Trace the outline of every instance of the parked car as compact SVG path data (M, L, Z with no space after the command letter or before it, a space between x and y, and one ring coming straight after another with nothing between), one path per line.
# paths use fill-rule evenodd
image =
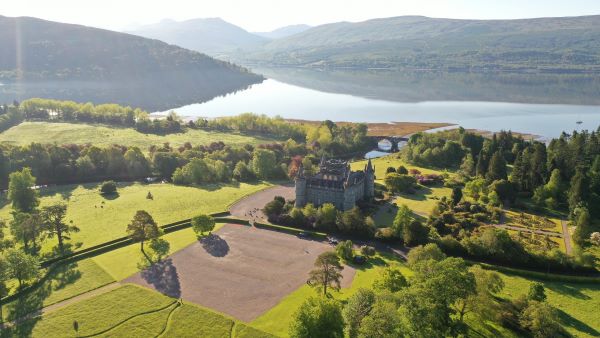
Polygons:
M298 234L296 235L298 238L305 239L310 237L310 234L306 232L303 231L303 232L296 233Z
M329 244L333 245L337 245L339 242L339 240L337 238L333 237L327 237L327 240Z
M365 256L359 255L355 255L353 258L353 263L356 264L361 265L366 263L367 262L367 258Z

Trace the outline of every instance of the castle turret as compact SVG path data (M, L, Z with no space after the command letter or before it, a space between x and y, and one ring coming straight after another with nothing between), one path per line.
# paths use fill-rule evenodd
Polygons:
M300 164L296 177L295 182L295 192L296 194L295 207L301 208L305 206L307 202L307 195L306 186L307 184L303 166L304 165Z
M364 183L365 185L364 189L365 197L366 199L370 199L374 197L375 196L374 189L375 172L375 168L372 164L371 159L369 159L367 164L365 168L365 179Z

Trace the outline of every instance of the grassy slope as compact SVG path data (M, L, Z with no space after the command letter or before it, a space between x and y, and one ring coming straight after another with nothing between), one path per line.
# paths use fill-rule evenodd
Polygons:
M216 141L222 141L226 144L231 145L259 144L273 142L275 139L260 137L246 136L232 133L212 132L200 130L188 130L183 133L171 134L163 136L152 134L143 134L131 128L120 128L112 126L66 123L40 122L25 122L0 133L0 142L23 145L33 142L44 143L53 142L59 144L93 144L97 146L105 146L115 144L139 147L142 151L146 151L150 145L160 145L168 141L172 146L179 146L187 142L197 145L209 144Z
M133 285L126 285L117 289L63 308L43 316L33 327L32 337L62 337L74 335L87 335L102 332L109 329L104 335L115 337L143 337L156 336L164 331L163 337L230 337L236 323L233 319L204 308L187 303L177 304L175 299L170 298L153 291ZM241 332L240 337L268 337L268 335L254 329L244 329L245 325L241 324L237 332ZM73 325L74 320L78 322L79 330L75 332Z
M400 194L395 198L394 203L382 208L374 215L374 219L378 227L386 227L391 226L398 206L405 204L416 214L421 216L425 216L429 214L441 196L450 196L452 189L441 186L425 187L419 190L414 194ZM443 172L438 170L410 165L393 155L372 159L372 163L375 167L376 182L382 184L385 177L387 168L392 167L397 168L402 165L409 169L416 169L420 171L424 174L442 174ZM368 161L353 162L351 166L353 170L362 170Z
M136 183L132 184L119 184L119 196L109 200L98 194L98 184L70 185L51 188L42 191L41 206L61 201L66 201L68 205L67 220L71 220L82 230L72 235L72 243L82 242L83 247L87 247L114 239L125 235L126 226L133 217L137 210L147 210L160 225L192 217L197 214L204 213L226 211L229 205L240 198L264 188L267 184L209 185L198 187L186 187L167 184L158 184L146 185ZM11 208L8 203L0 211L0 218L9 220ZM56 239L45 241L45 250L56 245ZM149 190L153 194L154 200L145 199Z
M561 310L561 318L563 323L570 332L578 337L586 337L600 334L600 321L595 310L600 307L600 285L574 284L547 282L543 282L546 289L548 300L551 304ZM264 331L281 336L287 336L292 316L306 298L316 295L315 291L308 286L304 285L284 298L279 304L252 322L255 327ZM361 287L370 288L377 277L380 270L387 264L397 265L407 277L413 274L403 263L392 257L386 256L380 256L379 263L358 271L351 287L333 293L335 298L344 301ZM491 322L483 322L472 314L466 317L466 321L470 328L470 337L518 337L515 333L502 327L498 324ZM513 298L527 292L529 285L532 281L522 277L512 276L500 273L506 284L501 296Z
M600 318L598 314L598 309L600 309L600 285L596 284L572 284L561 282L538 281L544 284L547 297L547 301L559 310L561 320L566 329L572 334L577 337L595 337L600 336ZM527 293L529 286L533 281L527 278L505 274L501 274L505 282L505 287L501 294L506 297L514 298Z
M87 259L74 263L68 264L57 269L40 285L32 292L18 300L5 304L4 313L5 318L13 319L22 315L36 310L44 306L48 306L113 282L114 280L111 276L91 259Z

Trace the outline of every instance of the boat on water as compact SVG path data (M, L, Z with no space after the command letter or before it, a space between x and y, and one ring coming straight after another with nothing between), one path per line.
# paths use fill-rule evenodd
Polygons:
M579 125L583 123L583 121L577 121L577 122L575 123Z

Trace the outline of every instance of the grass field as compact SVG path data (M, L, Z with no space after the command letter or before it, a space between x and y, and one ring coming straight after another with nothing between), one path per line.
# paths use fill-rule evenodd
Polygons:
M99 184L69 185L45 189L41 191L41 206L61 201L67 203L68 209L66 219L79 227L81 231L72 235L72 243L81 242L83 248L102 243L126 235L126 226L133 217L137 210L145 210L150 213L158 224L164 224L192 217L198 214L226 211L229 205L241 198L269 186L263 183L255 184L207 185L200 187L191 187L177 186L170 184L155 184L147 185L136 183L119 184L118 197L114 198L105 198L98 193ZM10 220L11 205L4 202L0 212L0 218ZM44 241L44 248L45 252L56 245L56 239ZM150 200L146 198L148 192L152 193L154 199Z
M48 278L31 292L19 299L4 305L4 318L10 320L21 317L26 314L36 310L42 307L48 306L67 299L108 284L114 281L111 275L90 259L86 259L78 262L65 265L58 268L50 274Z
M411 169L415 169L419 170L422 174L441 174L444 172L439 170L428 168L421 167L409 164L397 157L397 154L391 154L391 155L378 158L370 160L375 167L376 182L383 184L387 168L389 167L393 167L397 169L401 165L405 167L409 170ZM366 164L367 164L367 160L362 160L351 163L352 170L363 170ZM447 173L452 174L451 171Z
M222 141L228 145L237 145L270 143L276 140L271 138L250 136L228 133L189 129L183 133L165 135L143 134L131 128L121 128L112 126L85 124L42 122L24 122L1 133L0 134L0 141L18 145L25 145L33 142L42 143L73 144L93 144L97 146L105 146L115 144L138 147L143 151L147 151L149 146L162 144L168 142L173 146L179 146L188 141L193 145L205 145L217 141Z
M600 308L600 285L541 281L545 285L548 302L558 309L562 323L570 333L577 337L594 337L600 335L600 319L596 309ZM304 285L283 299L279 304L263 315L252 322L253 326L264 331L280 336L287 336L292 316L307 297L316 295L315 290L308 286ZM395 257L385 256L378 256L375 264L358 270L351 287L331 294L337 299L343 302L360 288L371 288L382 268L387 265L394 265L400 268L405 276L409 277L413 274L404 264ZM518 334L489 321L483 322L471 313L465 320L469 327L469 337L519 337ZM530 284L533 280L511 275L500 273L505 283L505 287L501 294L502 297L515 298L527 292Z
M32 337L44 337L44 338L94 335L116 337L231 337L233 332L240 333L235 337L269 337L269 335L240 323L238 328L235 320L207 309L188 303L180 303L175 299L164 296L159 293L133 285L124 286L92 298L84 300L76 304L70 305L23 324L19 328L21 336L29 331Z

